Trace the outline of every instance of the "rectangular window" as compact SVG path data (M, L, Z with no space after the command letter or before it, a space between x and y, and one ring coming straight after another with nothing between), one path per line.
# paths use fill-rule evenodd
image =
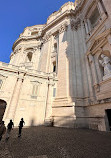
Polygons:
M39 86L35 84L34 86L33 84L32 95L31 97L35 99L37 98L38 87Z
M53 62L53 72L56 72L56 62Z
M97 7L96 7L89 19L91 24L91 26L93 29L96 25L100 17L99 11Z
M56 72L56 65L54 65L53 68L53 72Z
M57 43L54 43L54 51L57 51Z
M31 35L37 35L38 33L38 31L33 31L35 32L31 32Z
M57 96L56 95L56 88L53 88L53 97Z

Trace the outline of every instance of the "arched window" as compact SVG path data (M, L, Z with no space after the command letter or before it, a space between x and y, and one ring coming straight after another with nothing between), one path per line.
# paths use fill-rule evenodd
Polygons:
M27 58L28 62L31 62L32 58L32 52L30 52L27 54Z

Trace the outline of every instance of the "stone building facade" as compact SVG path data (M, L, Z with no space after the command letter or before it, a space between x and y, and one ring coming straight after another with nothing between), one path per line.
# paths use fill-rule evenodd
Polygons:
M111 122L111 8L110 0L77 0L74 2L67 2L57 11L51 14L48 18L46 24L42 25L35 25L31 27L26 27L19 37L13 45L13 51L10 57L10 63L8 64L0 62L0 115L0 119L3 119L7 124L11 118L14 122L15 126L17 126L22 116L26 122L26 126L37 125L48 125L53 121L54 126L78 128L87 128L105 131L110 130Z

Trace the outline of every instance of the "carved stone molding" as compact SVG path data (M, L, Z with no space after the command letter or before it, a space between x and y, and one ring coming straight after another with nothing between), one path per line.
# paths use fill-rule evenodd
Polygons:
M19 71L18 70L18 74L17 78L20 79L24 79L24 77L26 74L27 73L22 73Z
M15 49L14 52L16 54L21 52L22 48L20 47L19 47Z
M59 29L59 33L63 33L63 32L67 31L68 25L67 23L63 24L62 24Z
M34 84L39 85L43 83L36 80L31 80L33 81L29 81L34 85L36 85Z
M39 50L39 45L41 44L39 44L36 46L25 47L23 53L24 53L28 54L26 53L31 52L34 53L38 48Z
M110 103L111 102L111 98L105 98L107 99L98 100L99 104L106 103Z
M105 99L97 100L89 101L87 105L95 105L100 104L111 103L111 98L109 98Z
M71 29L77 31L79 27L80 29L81 25L81 19L79 17L76 21L72 20L71 21Z
M0 74L0 79L5 79L9 77L3 74Z

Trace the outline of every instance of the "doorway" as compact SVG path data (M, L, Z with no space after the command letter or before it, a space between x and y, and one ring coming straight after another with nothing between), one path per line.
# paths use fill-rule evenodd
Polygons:
M2 121L5 111L7 103L6 102L6 101L0 99L0 123Z
M109 130L111 131L111 109L107 109L106 112L107 117L109 126Z

